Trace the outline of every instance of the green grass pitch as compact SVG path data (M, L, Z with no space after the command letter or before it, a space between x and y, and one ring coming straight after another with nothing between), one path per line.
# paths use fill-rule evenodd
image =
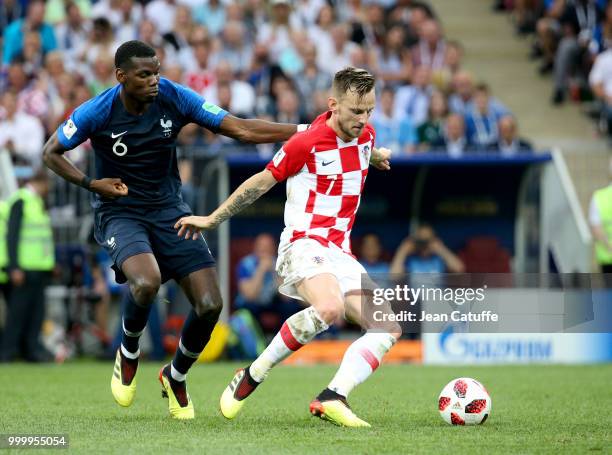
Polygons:
M612 453L612 365L584 366L441 367L400 365L384 365L349 397L355 412L372 424L372 429L353 429L339 428L309 416L308 402L327 384L336 369L331 366L277 367L267 381L246 403L242 414L233 421L226 421L218 412L218 398L239 364L195 365L188 379L189 389L196 408L196 420L189 422L171 421L157 380L158 364L142 363L138 375L138 390L134 404L126 410L115 404L110 393L110 379L113 363L76 362L60 366L0 365L0 383L4 385L1 401L0 433L69 433L71 450L86 453L179 453L183 452L244 454L263 453L371 454L390 453ZM452 427L443 422L437 412L437 397L443 386L452 379L461 376L473 377L483 382L491 394L493 403L492 413L485 425L474 427Z

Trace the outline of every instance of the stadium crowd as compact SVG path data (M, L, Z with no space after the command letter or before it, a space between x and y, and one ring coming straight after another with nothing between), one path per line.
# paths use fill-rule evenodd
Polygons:
M29 169L32 176L41 165L41 150L45 141L77 106L116 84L113 56L120 43L137 38L153 46L161 62L161 75L193 89L210 101L240 117L255 117L290 123L308 123L327 108L327 97L334 72L346 66L364 67L377 76L379 102L370 120L377 132L377 145L390 148L396 156L443 151L456 158L472 152L509 156L532 149L530 144L518 136L517 120L491 92L488 86L462 67L464 46L447 37L433 9L425 2L413 0L241 0L149 0L3 0L0 5L0 148L8 151L17 169ZM75 289L88 289L76 299L95 303L90 323L104 345L113 346L109 332L109 300L120 300L123 290L115 284L106 257L95 253L92 261L59 245L66 250L57 258L66 268L55 279ZM439 241L405 240L396 253L381 259L380 241L374 234L365 237L361 257L367 266L380 272L408 267L438 271L462 269L464 265ZM256 248L236 267L237 298L233 306L252 310L264 300L281 313L293 304L282 300L272 288L270 252L262 262ZM184 150L241 150L251 154L255 149L191 124L182 130L178 140ZM184 199L195 207L195 189L189 179L193 171L188 159L180 161ZM92 164L88 141L70 153L70 159L83 169ZM54 182L55 206L63 204L58 194L66 182ZM271 155L277 146L258 146L259 154ZM154 336L153 348L159 352L160 338ZM85 328L76 317L77 333ZM426 228L423 235L436 236ZM167 297L173 301L172 288Z
M495 2L495 9L512 12L518 34L533 34L531 58L542 60L538 71L543 75L553 73L553 86L551 101L554 105L563 104L568 98L575 102L594 100L594 109L587 109L598 123L601 132L612 138L612 4L606 0L500 0Z
M463 46L447 37L429 4L419 1L345 0L328 3L324 0L259 0L237 1L155 0L141 3L133 0L6 0L0 5L1 73L0 147L8 148L17 163L39 167L42 142L78 105L115 84L113 54L121 42L139 38L154 47L162 63L161 75L186 85L213 102L239 116L254 116L285 122L306 123L326 108L327 93L335 70L350 65L367 68L377 76L382 98L371 120L378 132L377 143L402 154L447 148L454 157L465 151L501 151L511 154L530 145L518 139L517 124L511 113L490 94L488 87L462 68ZM240 146L193 125L181 132L180 143L194 146Z

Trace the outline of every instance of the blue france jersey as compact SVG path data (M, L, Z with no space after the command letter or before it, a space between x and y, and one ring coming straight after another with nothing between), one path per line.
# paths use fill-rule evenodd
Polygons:
M194 122L216 132L228 112L208 102L193 91L161 77L159 84L159 93L155 100L142 115L137 116L127 112L120 98L121 84L109 89L78 107L72 114L70 118L58 127L57 135L60 142L66 149L72 149L89 138L95 151L96 165L96 178L120 178L128 187L129 195L112 201L95 194L94 208L110 206L169 206L181 202L180 190L181 184L177 167L176 148L176 138L182 126Z

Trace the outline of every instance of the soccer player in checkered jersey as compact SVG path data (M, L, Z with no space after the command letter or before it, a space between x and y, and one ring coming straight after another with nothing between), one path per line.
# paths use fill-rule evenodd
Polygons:
M287 200L285 208L285 228L281 236L277 265L277 270L283 281L279 291L288 296L302 300L310 306L288 318L267 348L251 365L238 371L221 397L220 406L224 416L230 420L237 415L245 400L267 376L271 368L310 341L341 316L360 324L367 331L347 349L338 371L328 386L310 404L310 413L338 425L354 427L371 426L355 415L347 403L347 396L356 386L368 378L401 334L398 326L376 331L361 315L361 299L372 292L362 288L361 277L367 272L351 254L350 235L370 164L381 170L389 170L390 150L374 148L375 131L367 122L375 106L375 78L363 69L347 68L336 73L328 103L329 110L315 119L307 131L296 134L282 147L263 171L254 175L241 184L236 191L209 216L181 218L176 224L178 235L197 238L202 229L212 229L259 198L278 182L287 180Z

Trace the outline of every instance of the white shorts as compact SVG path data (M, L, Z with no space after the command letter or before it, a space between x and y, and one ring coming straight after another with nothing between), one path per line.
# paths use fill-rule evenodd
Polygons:
M337 279L342 293L346 295L347 291L363 289L362 278L367 277L367 273L363 266L354 258L335 246L325 247L315 240L304 238L290 243L280 248L276 266L277 273L284 280L278 291L289 297L302 300L297 291L296 285L303 279L307 279L320 274L327 273L334 275Z

